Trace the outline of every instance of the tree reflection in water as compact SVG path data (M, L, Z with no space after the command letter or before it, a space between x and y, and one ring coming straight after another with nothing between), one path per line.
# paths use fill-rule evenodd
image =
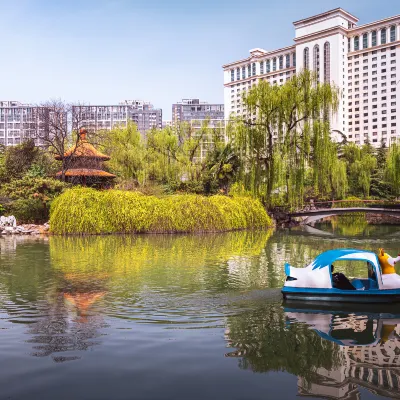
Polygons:
M226 355L239 358L239 367L257 372L286 371L298 376L298 393L302 396L315 396L328 399L360 399L359 385L376 394L393 398L400 398L400 314L375 312L343 311L312 311L305 309L285 309L279 304L272 304L261 308L255 313L246 313L228 318L226 337L229 347L237 348Z

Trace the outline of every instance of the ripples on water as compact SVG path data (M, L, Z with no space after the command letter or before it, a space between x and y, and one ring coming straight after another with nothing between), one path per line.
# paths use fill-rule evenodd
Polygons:
M395 310L339 310L324 308L309 310L281 303L280 289L284 279L283 264L287 261L296 266L304 266L322 251L337 247L376 248L385 247L389 253L397 254L399 231L396 227L377 227L353 231L351 237L323 225L303 230L268 232L242 232L211 235L120 236L46 239L0 237L0 351L3 367L0 376L1 398L81 399L210 398L295 398L298 394L320 398L371 398L377 395L399 398L400 360L399 331L400 317ZM348 275L358 275L364 272L361 266L345 271Z

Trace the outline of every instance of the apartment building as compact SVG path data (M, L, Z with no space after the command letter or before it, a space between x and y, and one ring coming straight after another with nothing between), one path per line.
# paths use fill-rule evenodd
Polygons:
M26 104L16 101L0 101L0 145L11 146L16 145L26 140L31 139L35 140L36 145L42 144L39 138L43 136L45 127L43 125L43 121L40 121L40 115L44 114L37 111L40 109L36 106Z
M138 128L142 135L145 135L147 131L155 127L161 129L162 125L162 110L154 108L152 104L139 100L127 100L117 105L78 105L72 107L72 113L78 113L79 125L84 125L88 128L95 131L104 129L109 130L117 126L127 126L128 121L132 121L137 124ZM28 139L34 139L37 145L42 145L43 143L40 139L46 134L46 113L40 112L38 106L26 104L16 101L0 101L0 144L7 146L17 145ZM65 121L71 126L71 115L65 115Z
M172 125L172 120L166 120L162 121L162 128L171 127Z
M183 100L172 105L172 124L176 125L184 121L188 122L193 121L199 121L207 119L214 120L224 120L224 104L210 104L206 102L202 102L198 99L181 99Z
M172 105L172 126L177 126L181 122L187 122L195 134L198 134L204 125L204 121L207 120L208 122L207 126L208 130L206 134L202 132L202 138L196 158L201 161L205 159L209 150L213 145L213 139L215 134L221 135L225 135L224 108L224 104L210 104L207 102L203 102L198 99L181 99L183 100Z
M243 116L249 114L242 100L242 95L260 80L279 85L303 69L316 71L319 81L335 83L340 88L340 106L331 121L332 132L338 130L347 136L347 140L361 145L368 141L377 147L383 141L388 145L399 138L400 132L397 120L400 112L398 76L396 69L400 61L400 15L358 26L358 18L340 7L330 11L294 22L294 44L280 49L269 51L259 48L250 50L250 57L224 65L224 92L225 120L236 115Z
M129 121L136 123L139 131L144 137L148 130L155 128L162 129L162 109L155 109L151 103L140 100L126 100L116 105L80 105L73 108L73 112L80 113L82 122L89 128L95 131L100 130L110 130L117 126L122 127L126 127Z

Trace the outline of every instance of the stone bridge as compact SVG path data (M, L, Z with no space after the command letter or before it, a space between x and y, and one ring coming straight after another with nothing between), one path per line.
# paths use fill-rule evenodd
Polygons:
M395 209L371 207L348 207L346 208L336 208L316 209L306 210L289 213L286 215L291 218L301 218L301 224L307 225L322 219L330 216L350 214L353 213L364 213L386 215L392 216L400 219L400 209Z

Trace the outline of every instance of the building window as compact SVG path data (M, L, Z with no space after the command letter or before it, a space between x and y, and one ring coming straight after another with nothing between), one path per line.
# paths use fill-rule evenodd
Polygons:
M264 61L261 61L260 64L260 74L264 74Z
M249 64L247 70L248 68L248 72L247 77L251 77L251 64Z
M396 28L395 26L391 26L390 29L390 42L394 42L396 39Z
M266 72L269 73L270 71L270 60L267 60L266 63Z
M320 73L320 69L319 50L319 46L317 45L315 45L313 51L313 68L314 72L316 72L317 76L318 81L319 79Z
M231 73L231 82L234 81L234 71L232 68Z
M252 75L255 76L256 74L256 63L253 63L252 66Z
M359 36L355 36L354 39L354 49L355 51L359 50Z
M246 77L246 68L244 67L242 67L242 79L245 79Z
M376 46L377 44L377 33L376 31L372 31L371 37L372 41L372 46Z
M275 58L273 58L273 71L277 71L276 70L277 59Z
M363 36L363 49L369 48L368 47L368 33L364 33Z
M309 49L307 46L304 50L304 58L303 62L304 66L304 69L309 69Z
M386 28L382 28L384 29L381 29L381 44L386 44Z
M286 55L286 68L289 68L290 66L290 55Z
M280 70L283 69L283 56L280 56L279 59L279 68Z
M330 82L330 44L329 42L325 42L324 47L324 81L326 82Z
M236 79L239 80L240 80L240 68L237 68L236 73Z

